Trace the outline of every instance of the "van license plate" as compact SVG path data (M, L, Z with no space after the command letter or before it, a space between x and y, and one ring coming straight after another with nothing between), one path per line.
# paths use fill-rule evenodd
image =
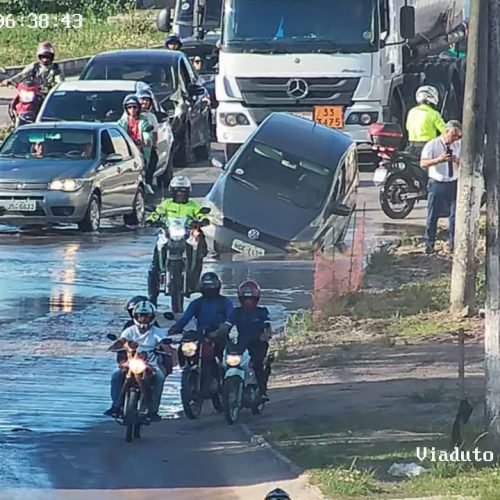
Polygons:
M265 250L261 248L237 239L233 240L231 248L234 251L248 255L254 257L262 256L265 255Z
M6 211L17 212L32 212L36 211L37 207L36 201L32 200L13 200L6 203L5 208Z
M374 173L373 177L373 181L375 185L378 185L383 183L387 177L388 171L386 168L377 168Z

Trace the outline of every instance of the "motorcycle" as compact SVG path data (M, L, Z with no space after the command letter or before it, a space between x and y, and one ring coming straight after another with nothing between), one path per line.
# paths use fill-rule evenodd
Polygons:
M236 343L229 341L224 354L223 366L225 371L222 392L223 409L226 421L230 425L235 424L238 420L241 409L246 408L250 409L253 415L258 415L263 411L265 404L265 400L259 396L257 381L248 349L242 347ZM264 371L266 379L266 385L271 372L271 366L274 359L273 355L269 354L264 361Z
M9 105L8 112L10 118L15 128L30 123L34 122L43 102L43 97L40 86L34 82L28 81L26 82L21 82L15 86L16 90L16 95Z
M191 220L186 217L170 217L159 222L163 225L158 232L155 255L158 260L156 268L159 272L150 271L148 282L148 293L154 304L159 294L163 293L171 296L171 308L174 313L183 313L184 298L190 294L192 283L198 281L201 270L199 263L201 259L197 258L197 253L200 248L200 243L204 242L204 237L201 229L209 224L209 219L199 219ZM210 213L210 208L204 207L199 212L204 215ZM187 259L187 254L192 249L191 259Z
M397 150L403 139L403 133L399 125L390 123L377 124L369 126L368 133L373 143L373 148L381 160L373 175L373 181L376 186L380 186L379 201L383 211L390 219L404 219L411 213L417 202L427 200L428 194L428 175L427 170L421 167L419 158L406 151ZM449 207L444 207L440 217L445 218L449 216ZM481 208L486 202L485 192L481 199Z
M216 344L207 331L188 331L183 333L179 349L179 364L183 368L181 380L181 398L184 411L188 419L196 419L200 417L204 400L210 399L216 412L223 412L220 393L222 382L222 372L221 367L216 357Z
M150 353L142 352L138 351L138 344L135 342L126 342L122 348L112 351L117 352L125 351L127 354L127 359L121 366L124 372L125 377L120 396L120 406L122 409L121 415L115 419L118 423L126 427L125 438L126 442L130 442L141 437L141 426L149 426L151 422L146 412L140 411L144 408L149 409L152 389L152 378L157 368L152 365L151 360L151 355L165 355L164 351L156 349ZM112 341L116 342L119 338L113 334L108 334L107 338ZM171 343L168 339L167 343Z

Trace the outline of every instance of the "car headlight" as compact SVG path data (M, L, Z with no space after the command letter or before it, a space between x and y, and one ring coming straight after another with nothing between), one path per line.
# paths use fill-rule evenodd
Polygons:
M235 367L240 365L241 363L241 355L238 355L230 354L226 356L226 364L231 367Z
M193 341L191 342L187 342L183 343L181 349L183 354L187 357L192 357L196 354L198 343Z
M142 359L138 358L134 358L129 361L128 365L131 372L138 375L143 373L146 369L146 364Z
M71 178L67 179L57 179L50 182L48 186L49 190L69 192L73 192L79 190L83 185L84 181L81 179L74 179Z
M378 112L356 112L350 114L346 121L346 125L356 125L367 126L372 124L376 122L378 118Z
M234 127L238 125L250 125L248 118L244 114L240 113L220 113L219 116L222 123L230 127Z
M224 216L221 210L213 203L209 201L205 200L204 199L203 206L210 208L210 212L211 213L207 214L207 217L211 223L215 225L222 226L223 222Z

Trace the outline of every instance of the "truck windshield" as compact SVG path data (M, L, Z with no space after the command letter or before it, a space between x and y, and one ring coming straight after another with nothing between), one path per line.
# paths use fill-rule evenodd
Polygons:
M224 47L247 50L251 47L259 50L283 49L292 52L342 51L357 52L375 51L377 35L377 3L373 0L228 0L225 5L223 29Z

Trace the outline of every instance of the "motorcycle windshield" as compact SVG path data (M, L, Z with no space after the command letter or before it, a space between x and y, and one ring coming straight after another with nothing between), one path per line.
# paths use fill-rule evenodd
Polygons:
M186 233L186 229L188 226L188 217L177 217L175 218L169 218L167 222L168 231L169 231L170 238L176 240L184 238Z

